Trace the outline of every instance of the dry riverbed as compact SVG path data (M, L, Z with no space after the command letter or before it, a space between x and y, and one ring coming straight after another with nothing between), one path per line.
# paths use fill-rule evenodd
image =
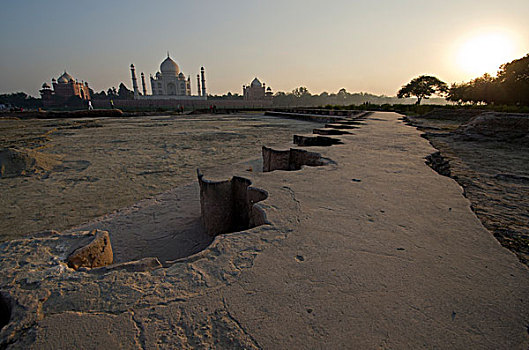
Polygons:
M161 193L171 188L196 180L196 168L208 170L238 163L248 171L260 171L259 162L244 162L250 159L259 159L262 145L284 144L289 141L294 133L307 133L315 127L315 123L266 117L259 114L238 114L234 115L152 116L128 118L32 120L0 119L0 149L14 148L22 152L25 158L14 165L15 169L3 169L0 179L0 216L2 220L0 227L0 242L47 229L63 230Z

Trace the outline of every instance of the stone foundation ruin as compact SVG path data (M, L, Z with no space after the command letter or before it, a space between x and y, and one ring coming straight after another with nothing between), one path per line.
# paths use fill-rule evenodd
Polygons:
M254 204L265 199L269 196L266 191L251 187L251 181L245 178L234 176L231 180L219 181L215 181L205 180L198 169L197 174L200 187L200 197L201 211L203 223L207 233L212 236L227 233L240 231L255 227L266 223L266 216L264 211Z
M280 170L293 171L300 170L302 166L322 166L331 163L330 159L323 158L319 153L311 152L299 149L281 150L276 150L264 146L262 147L263 167L263 172L270 172L276 170Z
M342 144L341 140L329 137L321 136L310 136L294 135L293 139L293 143L299 146L331 146L337 144Z
M324 135L339 135L352 134L352 133L347 131L336 129L328 129L322 128L324 129L313 129L313 133L315 134Z

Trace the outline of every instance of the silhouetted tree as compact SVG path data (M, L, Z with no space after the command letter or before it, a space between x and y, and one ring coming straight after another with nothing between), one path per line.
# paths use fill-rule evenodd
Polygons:
M447 95L447 100L459 103L459 104L469 102L476 104L477 103L482 103L489 104L498 101L499 97L499 90L496 79L486 73L482 76L474 79L468 83L456 84L452 84Z
M452 84L449 90L447 100L459 103L475 103L517 105L529 105L529 54L524 57L514 60L501 66L497 77L491 77L489 74L485 74L466 83Z
M95 92L91 95L92 97L92 99L107 99L107 95L104 90L100 91L99 93Z
M350 96L350 95L346 90L345 88L341 88L336 95L336 103L339 104L343 105L347 103Z
M17 93L4 94L0 94L0 104L8 104L17 107L31 108L40 107L41 100L28 95L23 92L15 92Z
M307 88L305 87L298 87L292 91L292 95L298 98L306 97L311 95Z
M118 95L117 89L114 87L112 87L107 90L107 96L110 98L116 98Z
M118 90L118 95L119 99L133 99L134 97L134 93L125 86L124 83L120 83Z
M422 75L418 77L413 79L407 84L400 89L397 94L397 98L403 98L407 97L416 96L418 105L421 103L422 99L428 99L431 95L435 94L442 95L448 92L448 88L447 84L437 78L433 76Z
M515 104L529 105L529 53L525 57L514 60L501 66L498 72L497 80L499 84L499 88L503 90L504 103Z

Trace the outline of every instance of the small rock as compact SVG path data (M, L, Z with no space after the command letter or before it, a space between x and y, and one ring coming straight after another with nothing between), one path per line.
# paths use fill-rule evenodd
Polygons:
M113 263L113 254L108 231L94 230L90 233L95 234L95 238L90 243L75 250L67 257L68 266L76 270L82 267L94 268L109 265Z

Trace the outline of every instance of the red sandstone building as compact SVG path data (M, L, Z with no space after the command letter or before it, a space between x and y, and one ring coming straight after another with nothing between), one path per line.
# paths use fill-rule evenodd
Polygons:
M43 107L56 107L68 105L77 105L82 104L91 99L88 84L87 82L78 82L70 75L66 71L56 80L52 78L52 83L53 89L46 83L43 84L40 91Z

